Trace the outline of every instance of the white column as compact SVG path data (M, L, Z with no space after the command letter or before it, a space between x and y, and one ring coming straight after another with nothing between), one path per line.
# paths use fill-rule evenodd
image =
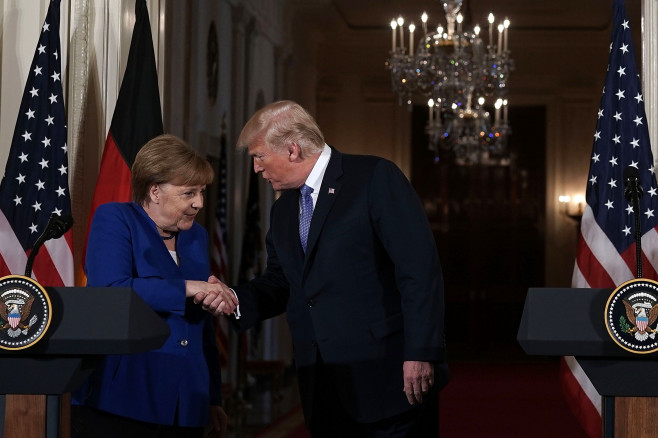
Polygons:
M658 58L658 0L642 0L642 66L643 92L649 132L654 160L654 166L658 161L658 86L658 64L656 61Z
M89 84L90 46L93 42L90 38L89 31L90 17L88 0L75 0L71 3L70 18L70 26L67 30L70 40L68 68L68 90L66 103L68 123L68 137L69 171L72 215L76 218L86 218L89 210L89 200L93 194L93 189L97 174L96 169L100 158L96 148L84 148L89 140L100 139L91 129L87 133L85 126L86 112L88 99L93 107L97 103L93 96L98 97L97 92L89 99ZM75 265L78 270L82 265L82 252L87 224L85 220L75 220L73 233L74 239L74 255ZM90 124L102 128L103 122ZM90 138L85 136L91 133Z

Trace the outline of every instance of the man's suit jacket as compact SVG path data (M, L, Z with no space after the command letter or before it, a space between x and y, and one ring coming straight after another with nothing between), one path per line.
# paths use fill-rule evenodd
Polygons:
M131 287L169 325L170 335L160 349L136 354L107 356L83 387L74 394L73 403L87 405L122 416L152 423L173 424L177 411L179 426L202 427L209 423L210 404L221 405L221 376L212 316L185 298L185 280L207 280L209 275L208 246L207 232L196 222L191 229L179 233L177 247L180 264L176 265L152 221L141 206L133 203L110 203L99 206L95 213L90 230L85 267L88 279L87 286L114 286Z
M376 421L411 409L403 390L403 361L410 360L444 363L444 301L442 276L434 238L419 199L403 173L392 162L377 157L342 154L334 148L322 182L310 227L306 255L302 250L298 231L299 190L285 191L271 208L270 227L266 237L268 259L265 274L235 289L240 301L242 319L237 321L241 329L286 311L294 346L294 356L306 421L310 424L314 396L323 396L314 392L314 370L319 354L347 413L360 422ZM437 385L442 386L447 380L447 368L437 366Z

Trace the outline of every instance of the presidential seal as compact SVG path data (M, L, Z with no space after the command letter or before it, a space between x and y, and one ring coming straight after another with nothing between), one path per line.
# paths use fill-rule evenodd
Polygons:
M657 327L658 313L658 282L642 278L628 281L614 290L607 301L605 309L605 321L607 330L613 340L622 348L633 353L642 354L652 353L658 350L658 331Z
M51 301L44 288L34 280L24 276L12 275L0 278L0 348L8 350L20 350L30 347L40 340L46 332L50 324L52 315Z

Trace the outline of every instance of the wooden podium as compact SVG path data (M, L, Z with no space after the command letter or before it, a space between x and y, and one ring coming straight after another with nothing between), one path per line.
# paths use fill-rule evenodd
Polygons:
M0 378L0 409L4 408L0 420L0 437L9 438L57 438L60 431L60 410L65 410L68 404L60 403L60 396L79 387L105 355L135 353L159 348L169 336L169 327L131 288L60 288L46 287L52 306L52 317L51 324L44 337L31 347L19 351L0 350L0 368L3 374Z
M604 438L619 438L626 437L641 438L658 437L658 377L658 353L646 354L634 354L619 347L608 334L605 324L604 313L606 304L612 289L571 289L531 288L528 292L517 339L526 353L532 355L561 356L574 356L600 395L605 396L603 426Z

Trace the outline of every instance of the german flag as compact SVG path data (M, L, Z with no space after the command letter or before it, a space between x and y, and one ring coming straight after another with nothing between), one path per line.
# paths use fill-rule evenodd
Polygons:
M103 152L99 174L92 201L87 230L87 236L94 213L99 205L109 202L128 202L132 199L131 168L136 155L143 145L151 139L163 133L163 126L154 49L148 12L145 0L137 0L135 4L136 20L133 31L128 60ZM83 256L83 264L86 251L86 240Z

